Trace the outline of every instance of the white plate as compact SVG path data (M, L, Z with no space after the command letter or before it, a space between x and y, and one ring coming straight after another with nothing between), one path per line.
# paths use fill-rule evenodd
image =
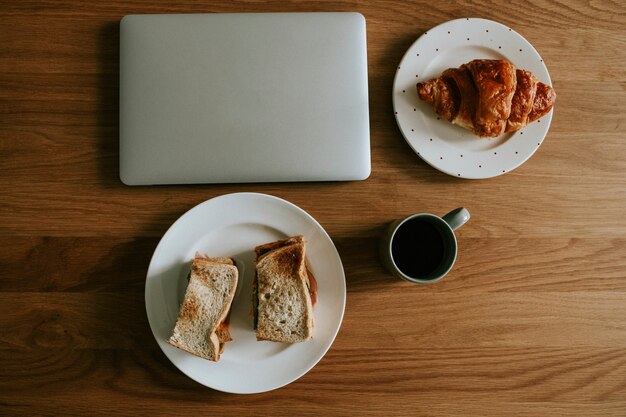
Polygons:
M463 18L444 23L424 33L409 49L404 56L396 73L393 89L393 105L396 118L401 131L409 144L420 157L432 166L445 173L457 177L478 179L498 176L510 171L524 163L539 147L546 135L552 118L552 112L516 132L507 133L497 138L478 138L471 132L439 118L431 106L418 98L415 84L437 77L447 68L457 67L476 58L507 59L519 68L530 71L542 82L551 85L550 77L542 59L533 46L520 35L506 26L489 20L474 18Z
M204 385L220 391L235 393L256 393L276 389L297 379L310 370L325 354L335 339L343 318L346 296L346 286L344 272L339 255L330 237L314 218L298 207L282 199L264 194L248 193L235 193L214 198L194 207L177 220L164 235L154 252L147 274L145 299L147 314L152 331L160 347L173 364L189 377ZM318 282L318 302L314 308L315 326L313 339L302 343L286 344L271 342L257 342L253 328L251 284L254 276L254 246L298 234L305 235L307 256L312 271ZM239 270L239 281L231 312L230 329L233 340L227 344L219 362L215 363L189 354L170 345L166 341L171 335L187 285L186 277L196 251L213 256L230 256L235 259Z

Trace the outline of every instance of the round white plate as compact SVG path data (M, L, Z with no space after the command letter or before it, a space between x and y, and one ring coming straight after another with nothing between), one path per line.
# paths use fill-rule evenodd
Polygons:
M282 387L305 374L323 357L335 339L343 318L346 296L346 286L343 266L332 240L316 220L299 207L277 197L254 193L235 193L214 198L194 207L177 220L164 235L154 252L147 274L145 300L148 319L153 333L160 347L173 364L189 377L204 385L220 391L235 393L258 393ZM256 340L252 314L252 282L254 275L254 246L299 234L305 235L307 257L312 271L318 282L318 300L314 310L315 326L313 339L302 343L286 344ZM230 321L230 330L233 340L227 344L219 362L211 362L182 351L166 343L175 325L180 305L184 297L190 265L196 251L211 256L230 256L235 259L239 272L238 286L232 306Z
M542 59L530 43L512 29L493 21L476 18L463 18L444 23L424 33L406 52L396 72L393 89L393 105L396 118L401 131L409 144L420 157L432 166L445 173L457 177L477 179L498 176L510 171L521 165L538 149L546 135L552 118L552 112L516 132L506 133L497 138L479 138L469 131L438 117L431 105L419 99L416 90L416 84L439 76L447 68L457 67L474 59L507 59L518 68L530 71L542 82L551 85L550 77Z

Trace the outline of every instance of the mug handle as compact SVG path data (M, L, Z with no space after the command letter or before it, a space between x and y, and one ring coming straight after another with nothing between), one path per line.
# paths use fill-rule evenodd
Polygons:
M452 230L456 230L465 224L470 218L470 212L465 208L461 207L451 211L441 218L450 226Z

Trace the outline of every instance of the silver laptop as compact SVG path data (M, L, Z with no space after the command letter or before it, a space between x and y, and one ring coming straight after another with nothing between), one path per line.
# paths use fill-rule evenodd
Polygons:
M361 180L370 175L370 153L365 19L358 13L248 13L240 14L131 15L122 18L120 38L120 178L129 185L211 183Z

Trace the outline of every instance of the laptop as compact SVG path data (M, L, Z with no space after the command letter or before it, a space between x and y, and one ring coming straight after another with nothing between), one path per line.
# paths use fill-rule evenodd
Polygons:
M370 149L365 18L359 13L244 13L228 14L131 15L122 18L120 30L120 179L127 185L362 180L370 175Z

